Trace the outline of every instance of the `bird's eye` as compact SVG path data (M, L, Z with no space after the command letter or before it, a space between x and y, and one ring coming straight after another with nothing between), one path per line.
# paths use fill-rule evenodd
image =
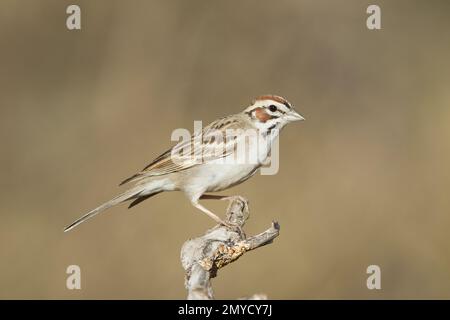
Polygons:
M277 107L275 105L271 105L270 104L269 109L271 112L276 112L277 111Z

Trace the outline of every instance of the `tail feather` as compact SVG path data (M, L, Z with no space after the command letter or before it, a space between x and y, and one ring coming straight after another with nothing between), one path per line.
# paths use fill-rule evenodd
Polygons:
M119 185L119 186L123 186L122 185L127 183L131 181L140 175L138 172L137 174L135 174L132 176L122 181Z
M128 207L128 209L129 209L135 206L143 201L147 200L149 198L162 192L163 191L159 191L145 195L142 196L138 195L132 198L135 199Z
M93 217L99 213L111 207L127 200L133 199L139 196L143 189L139 188L140 189L132 189L128 190L96 208L87 213L66 227L65 226L64 232L69 231L85 221Z

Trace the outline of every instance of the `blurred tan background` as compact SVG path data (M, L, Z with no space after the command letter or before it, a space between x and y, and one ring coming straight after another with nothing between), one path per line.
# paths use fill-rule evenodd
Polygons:
M246 228L248 235L267 229L272 219L279 219L282 230L274 244L249 254L223 270L213 284L218 298L235 298L263 291L273 299L364 298L450 298L450 140L450 40L450 3L446 1L376 1L382 9L382 31L369 31L366 27L366 7L374 1L224 1L70 1L50 0L32 1L2 0L0 4L0 168L0 298L113 299L185 298L179 254L182 243L212 227L212 221L192 207L181 193L162 194L128 211L124 205L112 209L65 235L62 227L121 191L116 184L137 171L172 144L169 136L174 128L192 128L194 120L210 121L245 108L256 95L271 93L287 97L308 121L288 126L281 134L281 170L274 176L257 176L227 193L244 195L250 199L251 217ZM75 2L82 9L82 31L66 30L66 7ZM65 270L70 263L81 266L82 290L67 291ZM375 263L382 269L382 291L366 289L366 268ZM205 205L223 214L226 204L210 202Z

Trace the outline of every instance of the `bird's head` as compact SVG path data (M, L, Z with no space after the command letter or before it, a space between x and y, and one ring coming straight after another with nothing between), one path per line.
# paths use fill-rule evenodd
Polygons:
M264 95L255 99L252 103L244 112L250 117L254 124L259 129L273 129L275 128L280 129L288 123L305 119L294 110L293 106L284 98L276 95Z

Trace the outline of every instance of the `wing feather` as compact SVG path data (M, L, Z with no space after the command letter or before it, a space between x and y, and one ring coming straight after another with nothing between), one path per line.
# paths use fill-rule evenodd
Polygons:
M236 129L240 127L239 119L233 116L229 116L215 121L204 128L201 133L194 133L189 141L183 141L177 144L159 156L139 172L123 181L121 185L129 182L136 181L149 176L160 176L188 169L203 163L207 163L222 158L226 157L236 151L237 139L235 135L227 135L227 129Z

